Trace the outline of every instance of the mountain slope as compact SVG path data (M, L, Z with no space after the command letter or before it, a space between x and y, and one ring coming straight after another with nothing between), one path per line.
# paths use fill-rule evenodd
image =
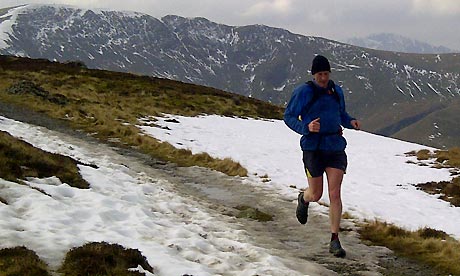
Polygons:
M372 34L368 36L364 37L358 37L347 39L346 42L352 45L379 50L391 51L400 52L410 53L427 54L434 54L451 53L460 52L457 50L453 50L443 46L434 46L427 43L412 39L399 35L388 33L381 33L377 34Z
M460 55L454 54L432 55L408 54L365 49L322 38L293 34L286 30L258 25L236 27L218 24L203 18L185 18L172 15L157 19L145 14L108 11L96 11L60 6L29 5L5 12L0 28L5 32L0 53L17 55L61 61L80 60L90 68L100 68L158 76L214 87L282 105L288 101L292 90L299 84L309 79L308 67L315 54L320 53L329 57L333 68L333 78L345 88L348 111L363 121L366 130L391 136L406 127L411 126L418 129L418 135L410 136L408 140L439 147L454 146L460 137L452 137L448 131L452 126L445 128L444 117L433 123L426 115L451 105L460 94ZM443 135L431 139L431 133L420 125L436 123L440 126L439 130Z

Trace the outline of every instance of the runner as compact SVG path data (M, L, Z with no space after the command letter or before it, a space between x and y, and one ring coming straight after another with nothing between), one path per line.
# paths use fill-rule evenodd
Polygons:
M345 151L346 141L342 134L342 127L359 130L361 125L359 121L352 117L346 112L343 92L341 88L330 79L331 68L328 59L320 55L316 55L312 62L311 72L313 80L301 85L294 90L284 114L284 122L294 131L302 135L300 142L303 153L303 162L308 181L308 188L304 191L299 193L296 214L298 221L302 224L307 224L309 202L317 202L323 195L323 174L326 173L330 203L329 214L330 221L331 239L329 251L336 257L345 257L346 252L342 247L338 236L342 212L341 189L341 184L347 165L347 157Z

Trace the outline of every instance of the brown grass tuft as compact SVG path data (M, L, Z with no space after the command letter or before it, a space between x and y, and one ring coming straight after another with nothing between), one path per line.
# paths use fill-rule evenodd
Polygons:
M0 276L11 276L15 275L28 276L51 276L47 271L47 265L41 260L39 258L36 253L30 250L25 247L16 247L12 248L6 248L0 250Z
M0 130L0 168L0 178L12 181L16 181L28 177L37 177L41 178L54 176L58 177L61 181L78 188L89 188L89 184L81 176L78 169L76 161L68 157L56 154L46 152L34 147L28 143L15 138L6 132Z
M130 268L136 268L140 265L143 269L153 273L153 269L149 264L144 256L136 249L128 249L124 248L120 245L114 244L109 244L104 242L100 243L94 242L72 249L67 253L62 266L59 272L66 276L95 275L129 276L140 276L146 274L127 270Z
M424 228L414 232L408 231L391 224L375 221L362 226L359 231L362 239L370 241L375 244L387 247L395 251L395 253L433 267L436 270L453 275L460 275L460 263L457 261L460 260L460 242L448 236L445 232L429 228Z
M427 160L431 158L431 155L429 150L427 149L424 149L420 150L416 153L417 159L418 160Z

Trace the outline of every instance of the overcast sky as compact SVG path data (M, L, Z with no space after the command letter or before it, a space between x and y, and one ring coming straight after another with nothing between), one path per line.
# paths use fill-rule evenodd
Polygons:
M187 17L204 17L216 22L234 26L253 24L262 24L270 26L283 28L298 34L318 36L340 41L353 37L360 37L375 33L394 33L429 43L436 46L442 45L460 51L460 34L458 30L460 23L460 0L308 0L48 0L30 0L26 1L16 0L0 0L0 6L5 7L28 3L43 3L75 5L84 8L99 8L115 10L128 10L146 13L158 18L169 14L173 14Z

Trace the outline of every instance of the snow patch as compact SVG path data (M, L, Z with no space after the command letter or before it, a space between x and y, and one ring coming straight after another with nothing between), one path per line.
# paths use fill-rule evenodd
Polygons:
M445 202L416 189L412 184L433 181L450 180L450 172L446 169L437 169L406 163L410 160L417 161L413 158L405 157L405 152L426 148L433 149L424 146L405 142L364 132L345 129L344 136L348 141L347 153L349 160L349 165L343 184L343 198L344 210L360 218L379 219L390 222L411 230L427 226L445 231L460 238L460 230L457 224L460 219L460 208L451 207L449 203ZM271 178L270 187L281 196L295 198L298 190L307 187L301 158L301 151L298 144L300 136L288 129L282 120L245 120L214 115L210 116L187 117L170 115L166 117L159 117L156 124L170 128L166 130L154 127L138 126L144 133L182 148L189 148L193 153L206 152L214 157L223 158L229 157L239 162L249 170L249 174L267 175ZM165 122L169 118L175 118L180 124ZM329 202L326 190L321 201ZM291 184L297 188L293 190ZM245 141L240 143L234 141Z

